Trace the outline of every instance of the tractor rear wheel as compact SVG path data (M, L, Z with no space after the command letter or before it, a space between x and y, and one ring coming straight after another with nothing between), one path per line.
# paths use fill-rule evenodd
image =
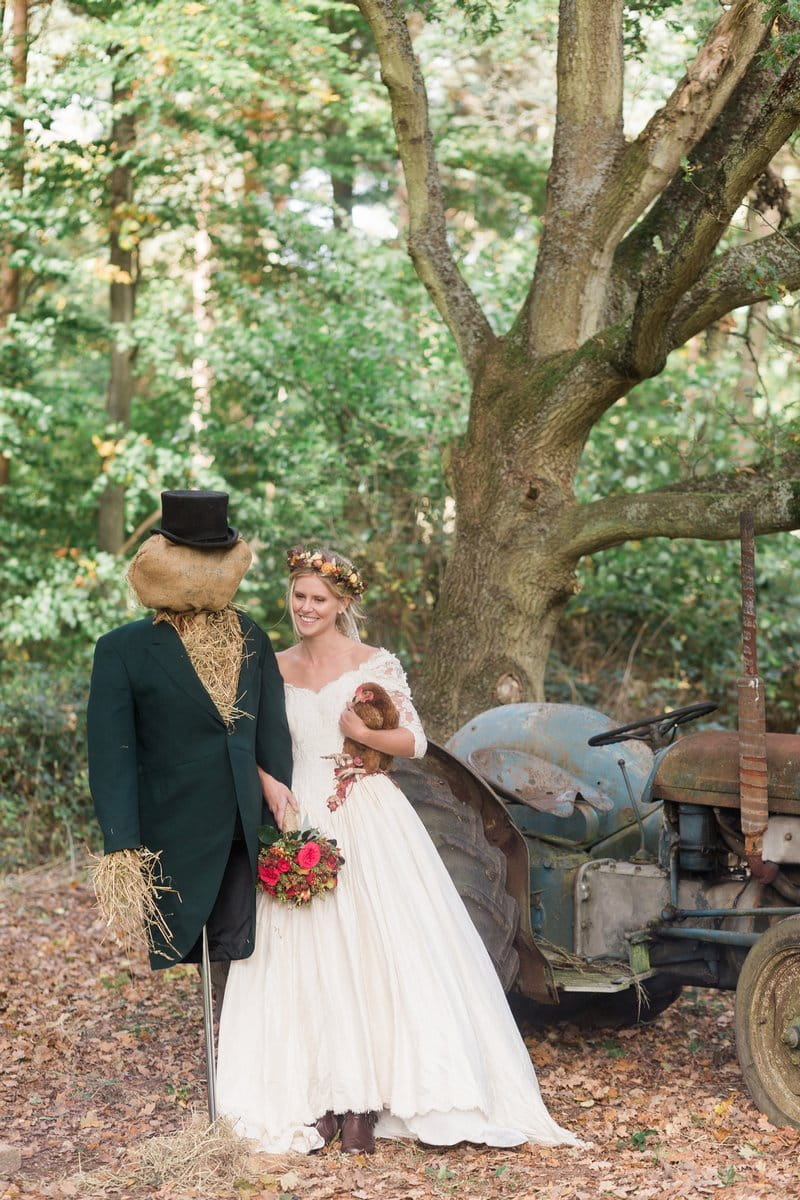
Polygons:
M409 800L428 831L488 951L504 989L510 991L519 971L519 958L514 943L519 923L519 910L513 898L506 890L506 861L502 851L487 840L479 813L455 795L443 774L436 770L436 764L428 758L420 761L395 760L391 776Z
M657 975L642 982L638 987L629 987L619 992L569 992L561 991L558 1006L540 1004L523 997L513 997L512 1007L519 1018L537 1025L550 1026L556 1023L571 1023L587 1029L615 1029L650 1023L678 999L683 987L668 975Z
M757 1107L777 1126L790 1125L800 1129L800 916L791 916L769 927L750 949L740 973L736 990L735 1009L735 1029L737 1054L746 1085Z

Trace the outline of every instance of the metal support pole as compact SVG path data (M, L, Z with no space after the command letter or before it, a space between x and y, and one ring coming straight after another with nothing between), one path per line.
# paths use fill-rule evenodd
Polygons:
M800 914L800 907L794 906L787 906L783 907L733 908L686 909L676 908L669 908L662 910L661 918L665 921L680 920L695 918L710 918L752 916L787 916Z
M207 930L204 924L202 934L202 956L201 969L203 1004L203 1016L206 1054L208 1113L210 1125L215 1125L217 1118L216 1089L216 1063L211 980Z
M616 761L621 771L631 806L639 826L640 845L637 851L631 855L631 862L653 862L652 858L646 850L646 834L640 809L633 792L626 768L626 760L621 757Z
M702 928L690 928L654 925L651 931L658 937L680 940L686 940L744 947L749 947L755 944L762 934L755 932L750 932Z

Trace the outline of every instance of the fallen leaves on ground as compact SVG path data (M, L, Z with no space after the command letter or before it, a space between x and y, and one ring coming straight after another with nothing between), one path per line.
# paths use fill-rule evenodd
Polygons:
M548 1107L555 1118L589 1143L587 1149L526 1147L507 1152L463 1145L447 1150L383 1141L374 1157L346 1157L334 1150L305 1158L250 1155L234 1176L200 1188L176 1181L142 1184L134 1165L151 1140L180 1133L206 1109L202 1002L198 974L192 966L151 973L144 953L129 958L107 937L84 872L57 865L0 880L0 956L4 965L0 981L1 1141L20 1147L23 1167L12 1180L0 1181L1 1200L106 1196L168 1200L411 1200L427 1197L455 1197L461 1200L674 1200L709 1197L731 1200L784 1197L800 1193L800 1134L771 1126L745 1093L734 1048L732 997L711 991L689 991L653 1024L634 1029L586 1032L573 1027L523 1030Z

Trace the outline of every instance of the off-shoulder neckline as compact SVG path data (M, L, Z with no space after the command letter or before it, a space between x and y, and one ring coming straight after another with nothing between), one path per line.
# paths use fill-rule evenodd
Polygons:
M391 652L379 646L365 659L357 666L341 673L333 679L324 684L317 690L293 684L284 679L285 688L298 692L308 693L312 695L319 696L330 687L347 677L356 674L382 654L391 657Z

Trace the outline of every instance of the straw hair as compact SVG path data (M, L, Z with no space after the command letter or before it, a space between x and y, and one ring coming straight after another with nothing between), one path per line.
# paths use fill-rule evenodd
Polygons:
M157 904L159 893L176 891L164 881L159 852L155 853L144 847L113 852L101 857L94 856L90 876L99 908L106 925L127 950L131 950L144 940L150 952L169 958L154 942L153 931L156 930L168 948L173 948L172 934Z
M100 1168L92 1172L73 1175L69 1181L76 1185L80 1196L126 1195L131 1192L167 1188L170 1195L212 1196L233 1194L234 1181L254 1182L257 1176L253 1144L238 1136L225 1118L220 1117L213 1126L200 1114L192 1113L177 1132L140 1141L127 1149L120 1169ZM257 1189L249 1186L244 1194Z
M172 625L179 635L197 676L217 708L224 722L229 726L240 717L248 714L236 706L238 683L244 651L244 638L237 610L230 605L218 612L183 614L162 611L157 614L154 624L165 622Z
M152 1139L138 1147L138 1176L142 1181L156 1186L168 1184L183 1190L191 1186L211 1194L215 1184L223 1181L227 1182L245 1172L253 1151L252 1145L240 1138L225 1119L220 1117L212 1127L202 1116L195 1116L185 1128L174 1134Z

